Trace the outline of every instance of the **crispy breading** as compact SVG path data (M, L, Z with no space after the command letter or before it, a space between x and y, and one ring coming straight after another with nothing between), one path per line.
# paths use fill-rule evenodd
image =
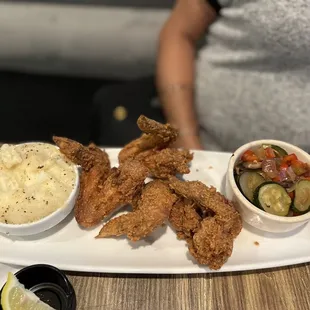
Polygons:
M169 218L170 222L176 231L177 235L179 239L185 239L183 240L191 239L194 234L200 227L200 223L202 219L195 209L195 205L194 203L181 198L176 202L172 208Z
M207 265L212 269L219 269L225 263L232 253L234 239L238 236L242 228L242 222L241 217L235 208L234 205L212 187L208 187L199 181L181 181L172 176L169 180L169 187L177 194L191 202L190 204L181 203L174 207L170 216L171 223L176 230L179 237L186 240L188 244L190 252L199 263ZM200 207L202 209L197 212Z
M80 225L84 227L90 227L96 224L100 219L98 212L94 207L96 203L97 197L100 193L104 183L108 176L111 169L109 157L107 153L99 148L95 144L91 144L88 146L84 146L77 142L67 138L59 137L54 136L53 139L60 150L67 158L76 164L81 166L82 170L80 178L80 184L79 195L74 208L75 218Z
M79 224L84 227L91 227L96 225L118 208L127 204L130 204L139 191L141 190L144 184L148 171L144 165L137 161L130 161L118 168L114 167L112 168L108 177L102 185L96 190L91 193L89 200L84 202L87 207L81 211L76 213L76 219Z
M72 161L82 167L79 196L75 206L75 217L78 223L83 227L88 228L96 225L102 221L102 219L119 207L126 204L130 203L135 196L143 187L144 181L148 174L148 170L143 164L138 161L133 161L127 162L119 168L110 168L110 162L107 154L93 144L86 147L75 141L66 138L54 137L54 141L59 147L61 152Z
M144 149L150 149L155 147L161 149L167 147L177 139L178 135L178 130L172 126L168 122L167 124L163 124L150 119L143 115L142 115L137 119L137 124L140 130L147 135L148 138L143 140L142 147Z
M188 241L189 249L191 254L197 261L199 263L203 265L207 265L210 269L219 270L227 260L232 254L234 238L226 232L220 222L219 223L215 217L208 217L202 220L200 229L194 234L192 240Z
M171 144L176 140L178 135L178 131L173 127L169 124L162 124L146 117L142 115L137 119L137 124L140 129L143 133L140 138L137 139L124 146L124 147L120 152L118 157L121 164L126 161L134 158L142 152L153 149L162 149L167 147Z
M215 213L217 220L221 222L225 231L229 234L234 238L239 234L242 228L242 222L241 217L239 213L231 202L229 201L213 187L208 187L200 181L181 181L175 177L171 177L169 181L169 185L175 192L181 196L186 198L194 202L198 205L202 206L206 209L210 210Z
M186 174L190 173L189 163L192 161L194 155L187 150L181 150L175 149L168 148L158 151L154 151L141 159L145 166L149 169L151 177L160 178L167 178L174 175L179 174ZM141 156L140 158L139 154L136 158L140 160Z
M112 172L106 181L102 190L102 194L100 198L100 207L103 217L109 215L117 206L121 205L130 204L136 196L142 189L146 178L148 174L148 171L146 167L138 161L134 160L125 163L125 164L118 168L112 168Z
M145 185L142 191L141 195L133 212L130 212L113 219L103 226L97 238L126 235L131 241L136 241L147 236L158 227L165 222L169 215L172 207L177 198L170 190L167 184L159 180L155 180Z
M100 222L100 218L97 210L93 207L96 203L97 195L100 195L102 189L107 176L106 174L102 174L102 171L95 166L89 171L82 171L80 179L80 187L78 199L77 199L74 210L75 218L79 225L86 228L90 227L96 224L98 219Z
M59 147L61 152L72 161L82 167L79 196L75 208L75 218L80 225L87 228L95 226L119 207L130 204L133 211L112 219L102 227L97 238L126 235L131 241L137 241L147 236L168 219L177 233L178 238L186 240L190 253L198 263L208 266L212 269L220 269L231 255L233 250L234 240L239 234L242 228L241 216L230 202L213 187L209 187L198 181L182 181L176 178L176 174L186 174L190 172L190 163L193 159L193 155L190 151L168 148L178 137L178 131L169 124L161 124L142 115L138 119L137 124L142 132L141 137L127 144L119 153L119 160L120 166L111 168L108 155L93 144L84 146L77 142L66 138L54 137L54 141ZM144 184L147 177L154 178L150 183Z
M88 171L93 167L98 165L102 169L103 173L108 173L111 167L109 157L107 153L99 148L94 144L92 143L88 146L84 146L78 142L67 138L54 136L53 139L55 143L59 148L61 152L70 160L74 163L81 166L83 170Z

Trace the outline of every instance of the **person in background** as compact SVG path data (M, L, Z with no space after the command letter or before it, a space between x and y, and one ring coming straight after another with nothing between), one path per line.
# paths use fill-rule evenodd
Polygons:
M241 145L252 140L267 138L279 139L292 143L310 151L310 0L274 0L177 0L171 15L160 33L157 69L157 85L161 102L168 121L180 129L179 146L194 149L204 149L227 151L233 151ZM207 38L207 44L200 50L196 61L196 47L202 37Z

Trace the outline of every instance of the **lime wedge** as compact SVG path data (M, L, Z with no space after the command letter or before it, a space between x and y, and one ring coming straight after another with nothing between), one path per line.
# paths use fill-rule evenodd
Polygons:
M25 288L12 273L9 272L7 281L3 289L1 296L1 305L4 310L53 310L53 308L44 303L32 292L26 289Z

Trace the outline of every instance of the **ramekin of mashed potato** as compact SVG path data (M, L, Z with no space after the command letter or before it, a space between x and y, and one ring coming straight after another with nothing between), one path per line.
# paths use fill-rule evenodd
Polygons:
M0 151L0 232L13 235L33 235L47 230L56 225L69 215L73 208L78 195L79 181L79 174L78 167L72 163L62 155L57 147L51 144L35 142L31 143L12 145L5 144L1 146Z

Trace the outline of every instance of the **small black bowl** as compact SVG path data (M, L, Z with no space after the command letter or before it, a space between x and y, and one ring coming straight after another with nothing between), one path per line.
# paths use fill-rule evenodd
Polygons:
M25 288L31 291L37 295L42 301L49 305L53 308L57 310L76 310L76 297L75 292L71 284L65 274L61 271L55 267L49 265L39 264L29 266L17 272L15 275L21 284L25 285ZM2 310L1 304L0 306L0 310Z

